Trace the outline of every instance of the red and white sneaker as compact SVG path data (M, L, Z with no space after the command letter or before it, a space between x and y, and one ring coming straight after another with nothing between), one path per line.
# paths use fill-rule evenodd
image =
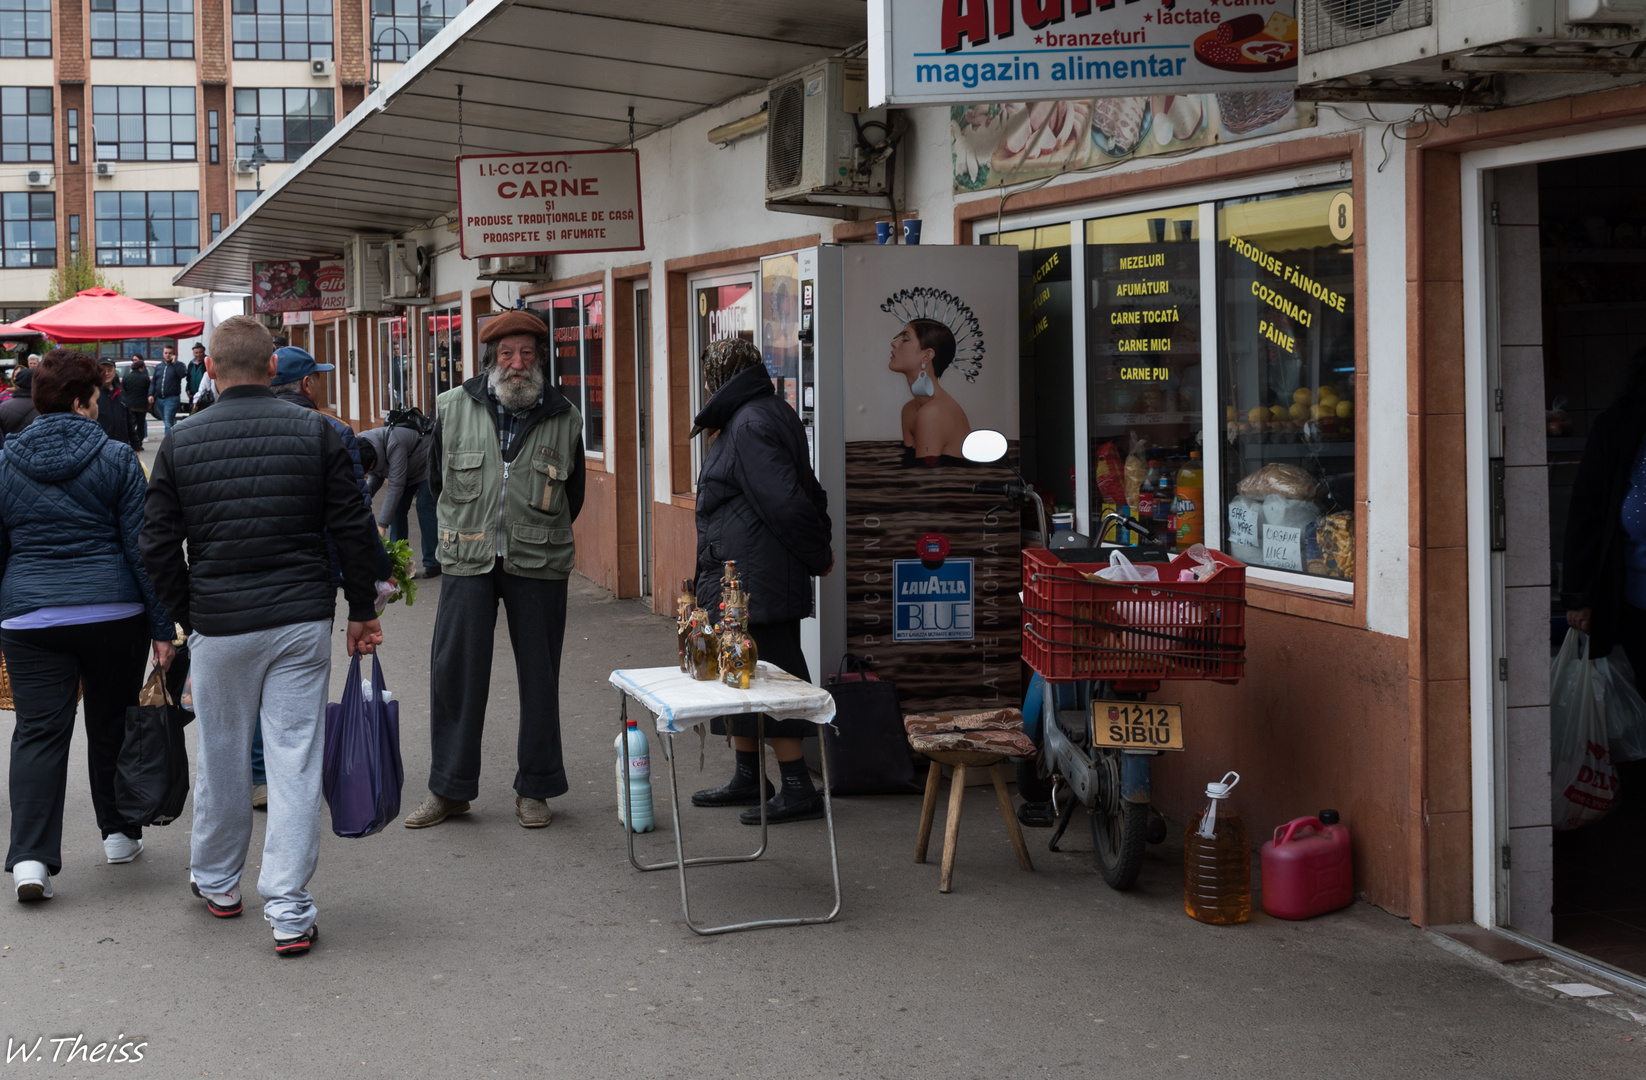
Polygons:
M299 956L307 954L318 938L317 926L311 925L304 933L289 937L283 936L276 931L274 935L274 946L277 956Z
M243 906L240 896L235 893L221 894L205 894L192 879L190 883L191 892L205 901L210 914L218 918L230 918L239 917L243 912Z

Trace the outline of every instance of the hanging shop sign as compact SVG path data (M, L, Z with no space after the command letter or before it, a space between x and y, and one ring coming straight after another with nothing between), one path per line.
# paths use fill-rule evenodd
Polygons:
M636 250L644 248L638 155L633 149L530 154L469 155L456 159L462 258L559 254Z
M871 105L959 104L980 98L1033 100L1295 87L1299 44L1294 0L1107 0L870 0L869 95Z
M344 309L344 262L336 259L313 259L309 260L284 260L252 263L252 292L254 313L272 313Z

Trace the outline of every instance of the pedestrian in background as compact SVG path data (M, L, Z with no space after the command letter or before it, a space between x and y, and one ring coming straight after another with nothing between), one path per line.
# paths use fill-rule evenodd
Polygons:
M719 432L705 451L697 493L697 598L710 613L718 610L723 562L734 559L749 596L748 629L762 659L808 683L811 678L801 645L800 622L812 612L813 577L827 575L833 565L827 497L811 469L805 431L794 410L778 398L758 348L749 342L735 337L710 344L702 359L706 398L692 432ZM776 823L822 817L825 809L802 755L802 738L816 736L817 726L806 721L765 719L765 732L778 763L783 785L774 795L759 769L756 717L751 715L711 721L711 732L731 735L737 764L733 777L722 786L693 793L694 806L748 806L739 819L746 824L760 824L759 802L767 798L767 820Z
M435 499L428 481L428 453L431 437L422 433L414 423L396 423L392 422L359 435L369 491L374 497L381 488L384 501L377 517L380 532L392 541L409 540L409 512L415 500L419 520L421 555L421 578L438 577L441 572L438 560Z
M99 397L97 421L110 439L123 446L130 446L134 451L140 449L140 445L135 438L130 414L125 402L125 396L117 374L116 362L111 357L100 360L101 393Z
M373 549L382 550L341 438L322 415L276 399L269 385L278 369L269 332L252 317L236 316L214 330L211 368L220 388L217 404L164 437L155 459L142 536L142 553L159 595L188 631L198 756L191 843L191 887L215 917L228 918L242 914L241 883L252 832L250 744L259 721L267 737L268 817L258 885L278 956L302 955L317 937L315 903L307 888L317 862L321 820L321 734L331 663L330 636L336 605L324 534L329 533L339 554L348 613L347 653L372 652L383 638L374 607Z
M583 502L585 478L581 414L548 380L545 368L551 357L548 327L533 313L517 309L493 319L482 332L482 374L437 397L437 418L429 452L430 483L438 501L439 559L444 575L433 634L430 711L432 755L428 798L405 819L408 828L424 828L466 811L479 792L481 738L489 693L498 603L504 604L516 664L520 707L514 786L516 819L525 828L545 828L552 820L547 800L569 790L563 760L559 712L559 670L566 618L567 578L575 563L572 527Z
M163 350L163 358L153 371L148 405L157 410L163 425L163 433L169 433L173 427L180 404L187 372L185 365L177 359L175 345L166 345Z
M133 353L129 369L121 380L137 433L139 450L145 444L148 434L148 408L150 399L151 377L140 354Z
M203 343L197 342L192 346L191 359L186 368L185 381L185 391L193 412L196 400L202 382L206 377L206 351Z
M16 372L13 396L0 404L0 432L7 436L15 435L34 421L39 414L32 400L32 381L36 370L25 368Z
M126 822L115 808L115 764L124 739L126 708L136 704L148 652L162 668L172 662L174 625L158 598L138 552L147 483L137 457L108 438L97 422L100 375L97 363L83 352L52 350L33 374L35 400L44 413L28 429L8 439L0 461L0 637L17 709L10 761L11 834L6 863L20 901L52 897L51 876L59 873L68 762L79 688L83 687L92 803L108 864L130 863L143 850L141 825Z
M27 364L28 368L33 369L38 368L42 361L41 355L37 353L32 353L28 355Z

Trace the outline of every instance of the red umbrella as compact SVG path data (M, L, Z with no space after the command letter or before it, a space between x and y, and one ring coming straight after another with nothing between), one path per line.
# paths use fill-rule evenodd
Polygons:
M192 337L202 334L204 321L184 317L173 311L119 294L106 288L92 288L81 291L74 297L10 323L11 330L34 332L61 343L88 343L127 339Z

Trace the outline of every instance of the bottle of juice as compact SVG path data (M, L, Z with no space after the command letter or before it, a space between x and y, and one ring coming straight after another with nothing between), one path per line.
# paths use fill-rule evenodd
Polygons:
M1241 777L1231 770L1220 781L1207 784L1208 804L1201 814L1190 822L1185 834L1184 867L1184 907L1188 915L1202 922L1223 925L1245 922L1251 914L1251 863L1249 842L1244 826L1230 804L1230 793Z
M1174 510L1177 549L1182 552L1192 545L1204 542L1204 475L1200 451L1191 451L1189 461L1177 472Z

